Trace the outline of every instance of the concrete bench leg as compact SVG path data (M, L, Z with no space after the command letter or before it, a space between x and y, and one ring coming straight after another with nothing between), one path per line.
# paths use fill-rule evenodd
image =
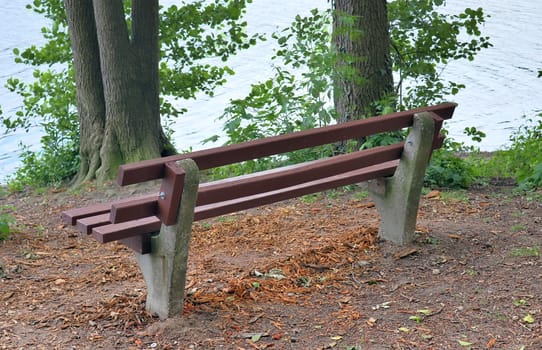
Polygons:
M398 167L393 177L373 180L369 181L369 188L381 217L379 236L394 243L405 244L413 241L421 191L426 170L432 150L432 145L435 132L433 116L426 112L415 114L413 126L406 140L403 153Z
M185 285L189 250L195 206L199 183L199 170L195 162L189 158L176 163L186 172L184 186L176 224L170 226L162 225L159 235L152 237L150 254L143 255L135 253L147 286L147 292L146 309L152 314L164 319L181 314L183 309Z

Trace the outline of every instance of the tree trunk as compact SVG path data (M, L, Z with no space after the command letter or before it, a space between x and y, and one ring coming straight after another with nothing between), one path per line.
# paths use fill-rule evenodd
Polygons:
M158 0L132 0L132 26L130 35L125 19L123 0L65 0L72 43L81 130L81 165L77 181L96 179L101 182L115 177L119 165L130 162L159 157L172 148L165 136L160 123L159 100L159 75L158 70L159 52L158 33L159 27Z
M97 170L101 164L99 152L102 144L105 124L105 105L99 55L99 50L96 32L92 0L64 0L70 32L70 37L74 60L74 68L77 96L77 106L80 123L79 127L80 135L80 167L75 182L76 183L93 179Z
M359 119L378 114L374 104L393 91L393 80L390 53L390 40L389 36L386 0L334 0L333 37L333 46L337 53L337 57L334 82L334 101L337 114L338 122Z
M94 8L102 71L106 111L106 121L104 139L100 152L102 164L98 174L98 180L114 177L119 165L129 162L159 157L161 152L160 136L161 128L159 122L157 68L155 77L151 76L149 65L158 61L152 58L159 53L156 45L147 47L147 53L150 57L146 60L141 58L142 49L135 44L135 40L130 40L125 20L122 0L94 0ZM147 25L144 29L158 36L158 0L133 2L134 12L136 6L145 7L149 12L146 17L140 16L138 22L132 25ZM138 44L153 43L142 40Z

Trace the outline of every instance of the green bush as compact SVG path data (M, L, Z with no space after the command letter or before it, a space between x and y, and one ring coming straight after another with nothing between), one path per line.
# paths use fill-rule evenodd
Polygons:
M13 209L11 206L2 205L4 206L0 206L0 241L4 240L8 237L11 232L11 230L10 226L14 224L15 220L13 216L7 212Z
M430 164L426 172L425 180L425 184L430 187L459 188L468 188L476 179L475 171L473 166L469 161L458 156L455 152L448 149L440 149L433 153Z
M518 182L522 188L527 189L542 187L542 113L537 116L541 119L533 126L524 125L511 135L512 146L505 153L506 164L512 169L514 169L514 173ZM529 124L533 121L530 119Z
M532 125L535 120L529 120L510 136L511 146L507 149L498 151L484 164L485 176L490 177L514 177L522 189L528 190L542 187L542 114L538 114L539 120Z
M22 153L22 164L17 170L15 175L8 177L8 186L11 191L18 191L22 190L26 187L38 187L56 185L62 184L70 179L77 173L79 162L78 144L73 143L69 146L55 147L50 148L42 142L44 150L37 152L26 150Z

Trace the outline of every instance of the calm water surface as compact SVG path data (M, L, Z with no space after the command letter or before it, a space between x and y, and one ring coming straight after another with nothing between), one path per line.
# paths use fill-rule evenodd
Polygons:
M446 78L466 84L467 88L458 95L449 98L459 104L453 119L448 124L451 136L460 141L469 141L462 133L466 126L475 126L489 136L479 145L482 150L494 150L506 144L512 131L525 122L524 116L534 118L542 109L542 78L537 80L537 71L542 69L542 39L539 21L542 16L542 2L526 0L511 1L493 0L464 1L458 0L448 0L446 11L456 13L466 7L483 7L490 16L483 29L484 34L489 35L494 46L480 53L474 62L454 62L448 65L443 73ZM201 145L201 140L210 135L220 133L222 125L215 119L220 115L230 99L242 97L249 91L250 85L271 76L271 57L273 50L272 42L268 41L248 50L229 62L236 73L225 86L218 89L214 97L199 96L197 100L182 103L189 111L174 124L176 145L181 149L210 147ZM45 20L24 8L25 1L0 2L0 31L3 35L0 45L0 104L5 114L11 112L22 103L17 96L8 92L2 85L8 77L15 76L28 81L31 77L33 69L13 63L12 48L41 43L40 28L45 25ZM270 33L290 23L297 13L306 14L313 7L327 7L327 0L292 0L285 8L283 0L256 0L249 9L247 17L251 32L257 31ZM0 179L14 170L18 163L18 146L20 142L30 145L31 149L39 149L40 126L35 126L28 134L23 131L7 135L0 134ZM170 4L174 0L168 0L161 3Z

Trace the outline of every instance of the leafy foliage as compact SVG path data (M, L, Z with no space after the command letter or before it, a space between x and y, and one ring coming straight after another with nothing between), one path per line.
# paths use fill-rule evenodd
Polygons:
M314 9L308 17L297 16L291 26L272 35L278 46L273 59L280 62L273 67L274 76L261 83L252 85L250 92L245 98L232 100L220 119L225 120L224 129L229 144L244 142L250 140L328 125L334 120L334 111L329 101L331 97L331 79L333 68L333 56L329 49L330 32L329 21L329 13ZM324 146L292 152L281 158L267 158L231 166L214 172L213 177L220 177L250 172L271 167L275 164L287 164L316 159L331 153L334 147ZM204 141L215 141L218 137L214 135Z
M172 101L192 99L200 92L212 96L215 88L225 83L228 75L235 74L231 68L223 64L233 55L256 44L260 40L265 40L259 33L250 37L244 32L247 22L243 20L246 6L252 0L236 0L232 1L224 0L212 2L199 0L190 2L183 1L181 6L172 5L160 13L160 36L161 52L160 73L160 84L163 100L160 113L167 118L178 116L187 110L176 108ZM220 58L221 63L212 64L210 58Z
M273 35L278 45L275 55L274 77L254 85L246 98L233 100L222 117L229 144L335 123L335 112L332 105L334 54L330 49L331 12L314 10L306 17L297 16L291 26ZM56 183L72 177L78 169L78 122L75 107L75 90L66 20L62 0L35 0L31 8L51 20L51 26L41 30L48 42L42 47L33 46L22 51L15 50L17 62L40 67L34 72L35 82L27 83L11 77L6 84L9 89L23 97L23 107L13 115L0 117L7 130L28 129L38 122L45 132L40 152L26 150L23 154L23 164L12 181L14 187ZM443 81L440 74L448 62L459 59L473 59L477 52L491 45L486 37L482 36L479 27L486 21L482 9L468 9L457 15L447 15L435 10L444 4L444 0L416 1L397 0L389 2L390 29L393 49L393 68L398 73L397 94L383 101L374 101L382 115L396 109L405 109L442 101L445 96L456 94L464 86L460 83ZM213 2L196 1L162 9L160 36L162 59L160 63L161 111L166 125L174 118L186 112L181 100L195 98L198 91L213 96L214 88L224 83L233 71L223 63L232 55L264 39L261 35L248 37L244 30L246 23L241 19L248 0ZM463 160L454 158L457 148L449 145L447 150L435 152L427 181L439 186L465 186L472 181L471 167ZM291 153L286 156L242 163L232 168L219 170L223 176L266 169L277 163L293 163L322 157L338 150L332 145ZM377 135L366 139L362 149L390 143L404 137L404 133ZM484 137L474 129L467 129L466 133L479 140ZM346 148L359 147L354 142ZM533 172L540 175L540 166ZM215 135L207 140L217 140Z
M427 169L425 179L425 184L431 187L452 188L467 188L474 182L476 178L474 170L471 164L467 161L459 157L453 152L446 149L442 149L434 152L431 159L430 165Z
M392 40L394 70L399 73L400 79L397 85L401 105L407 109L442 101L446 96L455 95L465 86L460 83L449 81L443 81L441 74L448 62L455 60L464 59L473 60L475 56L480 50L490 47L489 37L483 36L479 28L485 21L485 16L482 8L475 9L467 8L461 13L456 15L447 15L435 9L445 4L445 0L397 0L389 2L390 33Z
M503 150L495 152L493 156L488 159L487 157L472 157L471 162L475 165L478 170L478 176L486 178L493 178L512 177L516 179L521 190L534 190L538 188L542 188L542 113L539 113L536 120L529 119L510 136L511 146ZM542 77L542 71L538 71L538 78Z
M34 76L36 80L32 83L25 83L17 79L12 78L8 80L7 88L23 97L23 108L16 112L16 118L3 118L4 125L9 130L24 128L28 131L32 124L38 122L45 135L41 139L41 150L36 152L30 150L22 144L22 166L18 169L15 177L10 180L12 188L20 188L26 185L41 186L52 184L57 184L71 177L77 172L79 139L77 114L73 102L75 98L75 88L70 67L57 72L51 69L42 71L34 70Z
M519 184L521 189L528 190L542 188L542 113L538 115L538 120L534 120L530 119L510 136L511 146L504 150L497 151L490 159L477 159L478 165L481 169L481 175L487 177L514 177Z
M63 2L59 0L43 1L35 0L32 8L53 22L51 26L42 28L42 34L47 41L41 49L34 45L23 50L14 49L15 62L42 68L33 70L34 82L28 83L14 77L7 79L6 88L22 97L23 106L15 111L15 115L7 116L0 114L0 119L7 132L23 128L28 132L31 127L39 126L45 134L41 139L41 151L33 152L23 145L22 164L15 176L11 180L11 188L19 188L28 185L40 186L57 183L73 176L77 170L79 137L77 115L75 105L75 87L71 65L71 54L65 14L63 10Z
M532 127L528 126L523 126L511 136L512 145L508 151L504 152L506 154L505 158L510 169L514 169L514 173L520 185L524 189L542 188L542 113L537 116L541 119Z
M332 110L329 104L332 68L332 55L329 50L330 33L322 28L329 28L329 14L313 10L310 17L297 17L293 24L279 33L272 34L279 47L273 59L283 61L274 67L275 76L263 82L254 85L246 98L233 100L221 118L226 120L224 130L228 138L228 143L235 143L330 124L334 117ZM215 136L209 140L216 140Z
M41 150L37 152L26 149L22 155L22 165L11 180L15 187L52 184L72 178L78 169L79 123L77 115L71 51L66 16L62 0L35 0L28 7L50 20L50 26L42 28L42 33L47 41L42 47L32 46L23 50L15 49L15 62L37 67L33 75L35 80L30 83L11 77L5 86L22 97L24 105L12 115L6 115L0 112L0 120L7 132L39 126L45 131L41 141ZM246 6L252 0L223 0L211 2L201 0L190 2L184 1L178 6L172 6L160 12L161 25L160 30L161 56L160 71L161 104L160 109L164 125L170 124L171 119L187 112L182 106L182 100L194 98L199 91L212 96L215 88L225 82L227 76L234 72L224 64L229 57L263 39L260 35L248 36L245 32L246 22L242 19ZM220 57L220 62L212 64L209 58ZM128 23L130 7L126 6Z
M14 209L10 206L3 205L1 206L0 207L0 241L4 240L8 237L11 232L11 227L9 227L15 223L15 219L12 215L7 212Z
M331 49L331 10L324 11L312 10L308 17L297 16L290 26L273 35L279 47L275 56L274 77L254 85L246 98L233 100L221 118L225 123L224 130L228 138L227 143L236 143L273 135L328 125L335 122L335 111L332 104L333 96L333 78L336 55ZM376 110L384 114L399 109L407 109L444 101L445 96L456 94L464 85L454 82L444 82L440 74L445 64L452 60L473 59L478 51L490 46L488 38L482 36L479 27L485 19L482 9L467 9L459 15L446 15L435 10L445 2L440 0L424 1L411 1L397 0L389 2L390 33L393 44L393 68L400 76L396 89L398 95L389 97L382 101L375 101ZM404 137L404 132L377 135L367 138L360 148L366 148L388 144ZM310 160L326 151L328 155L338 149L331 147L292 153L287 160L279 160L294 163L300 160ZM436 181L442 183L467 183L449 178ZM238 168L239 173L248 172L256 167L250 162L250 168L242 167ZM435 169L433 176L445 175ZM454 166L461 167L464 162L456 161ZM442 159L442 166L452 161ZM264 159L265 164L271 164L272 160ZM217 140L216 135L207 140Z

